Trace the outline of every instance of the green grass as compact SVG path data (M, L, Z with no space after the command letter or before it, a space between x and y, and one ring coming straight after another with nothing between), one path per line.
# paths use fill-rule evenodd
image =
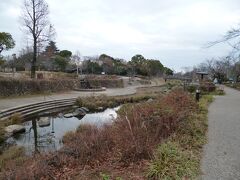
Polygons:
M158 179L181 179L185 177L191 179L196 176L196 171L198 167L198 162L196 157L194 157L192 153L182 149L177 143L171 142L166 142L159 146L154 156L154 159L150 166L147 176L150 180L151 178Z
M215 91L207 93L208 92L204 93L203 94L203 95L207 95L220 96L225 95L225 91L220 89L216 89Z
M200 163L202 150L203 146L207 141L206 133L207 131L207 122L208 106L213 100L213 95L204 95L198 104L199 107L197 112L192 114L186 121L181 122L181 124L174 134L165 142L158 147L150 164L147 173L147 179L164 179L168 180L173 179L194 179L198 177L200 173Z

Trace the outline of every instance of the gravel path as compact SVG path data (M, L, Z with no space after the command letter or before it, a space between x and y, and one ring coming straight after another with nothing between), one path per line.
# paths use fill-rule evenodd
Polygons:
M209 109L209 119L208 142L204 148L204 154L201 165L202 173L202 179L207 180L240 180L240 91L225 87L226 96L217 96L215 100L210 106Z

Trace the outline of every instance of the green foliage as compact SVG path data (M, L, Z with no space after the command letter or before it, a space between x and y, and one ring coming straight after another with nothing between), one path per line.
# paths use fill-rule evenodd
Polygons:
M66 58L70 58L72 56L72 52L67 50L63 50L59 52L59 55L62 57Z
M141 55L138 54L132 57L131 61L127 62L122 59L114 58L108 55L104 54L103 54L97 59L101 62L100 66L99 63L88 60L84 62L85 66L84 65L83 71L89 73L98 74L102 72L104 72L107 74L125 75L129 74L133 75L152 76L162 75L164 73L165 69L165 68L159 60L150 59L146 59Z
M144 76L148 75L147 63L145 58L141 55L138 54L138 55L133 56L130 62L129 63L133 68L134 74L144 75Z
M134 73L141 75L148 76L154 76L163 74L164 70L164 67L159 60L155 60L151 59L150 60L146 59L141 55L138 54L138 55L133 56L130 62L129 63L130 66L132 66Z
M56 42L52 41L49 41L49 43L46 47L45 49L45 53L50 57L58 53L59 51L59 50L56 45Z
M187 90L191 93L195 93L197 88L195 85L189 85L188 87L187 85Z
M199 103L199 107L200 111L207 113L208 111L208 109L207 108L209 103L213 102L214 99L212 95L204 95L201 99Z
M171 68L165 67L164 70L165 74L168 75L173 75L173 70L169 69Z
M4 32L0 32L0 54L4 45L5 47L5 49L8 50L14 48L15 44L15 41L13 39L11 34Z
M64 71L65 71L66 68L68 64L68 60L65 58L61 56L57 55L55 58L54 62L56 66L57 66L59 70Z
M164 70L164 67L159 60L147 60L147 65L149 70L148 74L152 76L154 76L158 75L163 74Z
M128 67L127 66L124 62L123 60L119 59L114 59L113 63L114 69L114 74L121 75L127 75L128 71Z
M110 178L111 180L110 175L104 173L100 173L100 178L103 180L110 180ZM120 177L116 177L115 180L122 180L122 178Z
M102 180L110 180L110 176L106 174L102 173L100 173L100 176Z
M103 70L103 69L99 64L95 62L87 61L86 64L86 70L85 71L89 72L87 73L100 74Z
M154 158L150 166L149 171L147 175L149 179L153 178L154 179L170 179L168 180L175 179L179 179L187 178L191 179L197 175L195 173L198 166L197 158L192 155L191 152L185 151L187 150L182 150L180 146L177 144L173 142L167 142L160 145L155 153Z
M134 56L133 56L131 60L133 64L142 64L145 60L145 59L142 55L138 54Z

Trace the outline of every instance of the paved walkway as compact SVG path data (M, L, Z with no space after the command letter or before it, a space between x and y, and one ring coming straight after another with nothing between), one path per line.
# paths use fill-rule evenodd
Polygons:
M225 87L226 96L217 96L215 100L210 106L209 109L209 120L208 143L204 148L204 154L201 166L203 174L202 179L207 180L240 180L240 91L239 91Z
M63 93L59 93L48 95L36 95L24 97L10 98L8 98L0 99L0 110L2 110L14 107L32 103L36 103L41 101L50 100L63 99L68 98L83 97L101 94L105 94L109 96L126 95L132 94L136 93L136 89L139 87L143 87L139 85L140 86L130 86L123 88L107 89L106 91L98 92L87 92L71 91Z

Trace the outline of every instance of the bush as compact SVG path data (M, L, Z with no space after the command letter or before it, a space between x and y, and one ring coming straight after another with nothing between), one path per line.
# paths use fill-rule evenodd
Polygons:
M200 90L204 92L212 92L216 90L216 87L213 83L209 82L203 82L205 83L201 83L200 86Z
M208 82L203 82L202 84L201 82L199 89L200 89L202 93L206 93L213 92L216 90L216 86L212 83ZM191 93L192 93L196 92L198 85L189 85L188 87L187 85L187 90Z
M195 85L189 85L188 87L187 85L187 90L191 93L195 93L197 88Z

